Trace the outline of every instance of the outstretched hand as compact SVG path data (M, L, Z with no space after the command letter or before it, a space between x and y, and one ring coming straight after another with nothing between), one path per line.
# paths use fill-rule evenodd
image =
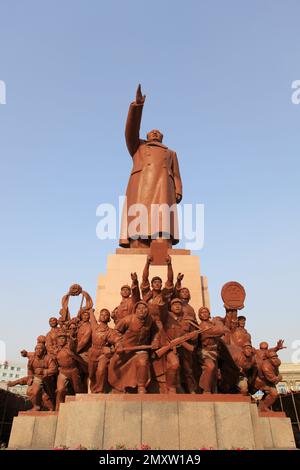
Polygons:
M183 280L184 276L184 274L180 273L178 273L177 277L177 281L180 282Z
M284 349L286 349L286 346L283 345L284 341L283 339L279 339L277 343L277 347L279 350Z
M136 282L138 280L137 273L135 272L133 273L131 273L131 278L133 282Z
M144 104L146 97L146 95L142 95L141 87L140 83L137 88L136 95L136 104Z

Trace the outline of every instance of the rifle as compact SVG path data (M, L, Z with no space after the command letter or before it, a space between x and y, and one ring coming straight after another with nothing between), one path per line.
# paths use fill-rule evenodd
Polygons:
M197 335L201 334L214 327L216 325L211 325L211 326L201 331L198 325L197 329L191 332L185 334L173 340L172 340L166 345L162 347L155 351L156 355L160 358L161 357L170 350L174 348L176 348L182 346L189 351L192 352L194 351L194 346L186 342L189 340L195 338L195 335ZM189 322L195 326L196 326L193 322Z
M122 348L119 352L121 353L122 352L141 351L149 349L153 349L152 346L153 345L140 345L136 346L130 346Z

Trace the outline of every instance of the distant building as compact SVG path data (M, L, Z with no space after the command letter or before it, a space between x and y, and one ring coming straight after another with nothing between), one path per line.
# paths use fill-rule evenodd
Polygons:
M284 394L292 391L295 392L300 392L300 363L297 364L293 363L282 363L280 367L280 372L282 376L282 381L277 385L278 393Z
M0 388L7 390L7 382L17 380L27 375L27 367L22 364L14 362L6 361L4 363L0 363ZM8 389L14 393L24 395L26 394L27 386L21 385L17 385Z

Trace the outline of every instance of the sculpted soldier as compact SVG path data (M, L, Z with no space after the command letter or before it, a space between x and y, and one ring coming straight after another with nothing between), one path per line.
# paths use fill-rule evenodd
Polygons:
M268 343L264 341L259 344L259 349L255 349L255 353L256 361L258 368L259 372L261 368L264 358L265 358L268 351L278 352L279 350L287 348L283 345L285 340L279 339L277 342L276 346L273 347L269 349L269 347Z
M138 278L136 273L131 273L132 284L131 287L127 285L123 285L120 292L122 299L118 307L115 308L111 315L116 325L119 320L123 318L127 315L133 314L134 305L140 300L140 293L138 283Z
M271 407L276 400L278 396L276 385L282 380L282 376L279 372L279 367L281 362L275 350L270 348L265 354L262 364L255 382L255 388L264 392L264 396L259 403L259 411L269 411Z
M216 318L212 319L210 317L210 310L206 307L201 307L198 312L200 322L200 326L199 328L201 333L199 345L200 349L201 367L202 369L199 381L199 387L203 393L209 394L216 392L217 380L217 372L218 370L217 363L219 355L218 348L218 344L221 338L228 330L224 323Z
M146 263L143 272L141 287L142 297L144 301L148 303L150 313L152 317L156 322L159 329L161 329L161 310L159 306L163 305L169 302L174 292L173 275L173 270L172 266L171 257L168 255L166 259L167 265L167 280L165 284L164 288L162 288L162 279L157 276L153 277L151 281L151 287L149 281L149 268L152 260L152 256L147 256Z
M26 356L29 360L35 353L36 352L28 352L28 351L23 349L23 350L20 351L21 356L25 358ZM46 337L44 335L39 335L37 338L37 344L42 343L45 347Z
M139 85L136 94L136 99L130 106L127 119L125 133L127 148L133 160L133 166L128 184L126 194L128 208L124 207L121 230L120 245L124 247L131 247L150 246L151 239L164 238L167 245L177 244L179 240L176 204L182 200L182 185L176 153L162 144L163 136L161 132L154 129L147 134L147 140L141 140L139 134L143 108L145 99L141 92L141 86ZM131 223L137 215L134 204L142 204L145 210L142 215L142 220L140 224L141 232L137 233L137 227L131 227ZM170 211L165 218L157 213L153 218L153 208L163 205Z
M77 346L76 351L82 358L87 364L88 361L88 352L91 346L92 342L92 329L90 321L90 310L83 310L80 315L80 321L77 330Z
M191 339L178 343L178 347L171 347L166 352L165 357L165 361L157 364L153 363L158 382L162 382L159 372L165 375L165 380L167 389L167 393L177 393L177 389L181 382L185 385L186 391L190 393L195 393L196 383L193 374L193 354L194 347L197 337L197 332ZM189 322L189 316L184 314L182 303L181 299L171 299L170 311L167 314L166 319L163 323L163 329L160 333L160 339L163 346L168 344L172 345L172 341L179 339L188 333L195 332L196 328ZM159 364L162 368L160 371Z
M86 373L81 375L82 382L84 385L84 389L86 393L88 390L88 363L89 351L91 347L92 343L92 329L90 321L90 311L83 308L80 312L80 317L75 320L79 320L78 324L75 322L76 328L72 335L72 329L70 332L70 328L73 324L72 322L69 328L70 339L73 334L76 339L76 351L84 361L86 366Z
M196 315L194 309L189 303L191 297L189 289L181 286L181 282L184 276L184 274L179 273L177 276L177 280L175 286L174 294L174 298L179 298L182 302L182 306L185 317L190 319L191 320L196 321Z
M92 308L90 316L92 331L92 346L89 352L89 361L88 366L90 382L90 388L92 393L105 393L108 389L107 379L109 362L112 355L111 347L117 343L121 336L118 331L108 327L108 323L110 320L110 312L106 309L101 309L99 317L99 324L96 319Z
M59 372L57 380L56 403L56 410L58 410L60 403L64 402L70 385L74 394L81 393L85 390L80 375L81 371L86 374L86 365L82 358L71 349L72 343L68 343L66 333L59 333L57 338L58 344L58 351L56 355L56 359L59 367Z
M48 410L53 411L55 407L54 402L54 390L52 378L57 374L57 366L55 361L52 357L48 355L44 343L38 343L35 349L35 354L29 358L28 365L28 377L27 384L30 388L29 397L32 402L34 410L40 410L42 403Z
M58 349L57 338L59 330L58 325L58 321L55 317L51 317L49 320L49 324L51 328L49 332L46 335L46 344L47 354L51 355L51 356L55 357Z
M254 382L255 382L257 374L257 366L255 358L255 353L251 343L245 343L242 348L234 347L230 348L231 354L240 372L239 380L238 381L237 386L241 394L246 395L251 391L252 392Z
M235 345L242 348L245 344L251 344L251 336L245 328L246 318L245 316L238 316L237 321L237 326L235 329L231 330L230 338L230 342Z
M140 301L135 305L133 314L125 317L118 322L116 329L122 336L116 347L116 351L113 356L110 362L109 367L108 381L115 391L124 392L134 389L140 394L145 394L150 381L150 364L148 351L158 347L158 335L156 325L149 313L149 309L147 303L143 301Z

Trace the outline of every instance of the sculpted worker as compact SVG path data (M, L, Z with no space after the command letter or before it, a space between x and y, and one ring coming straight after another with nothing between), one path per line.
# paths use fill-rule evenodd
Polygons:
M131 287L128 285L123 285L120 292L122 300L118 306L112 311L111 317L114 321L115 325L120 320L126 316L132 314L135 305L140 299L140 293L137 274L135 272L131 274L132 283Z
M140 301L135 305L133 314L127 316L120 320L114 329L122 335L116 346L116 350L109 364L108 380L111 386L116 390L120 392L125 392L129 389L136 389L138 394L145 394L150 383L150 368L149 351L156 349L159 345L157 328L150 314L147 302Z
M178 229L176 204L182 200L182 185L176 153L162 144L163 134L159 131L154 129L147 134L146 140L141 140L139 134L145 97L141 92L141 88L139 84L136 94L136 100L130 105L126 124L125 136L127 148L133 160L133 166L128 184L126 193L127 199L127 209L124 205L120 241L120 246L127 247L144 247L150 245L151 239L164 238L167 245L172 245L178 243ZM134 209L133 204L143 204L147 211L142 224L143 228L130 230L130 222L140 215ZM164 204L174 209L168 217L156 216L151 218L151 208L155 205Z

